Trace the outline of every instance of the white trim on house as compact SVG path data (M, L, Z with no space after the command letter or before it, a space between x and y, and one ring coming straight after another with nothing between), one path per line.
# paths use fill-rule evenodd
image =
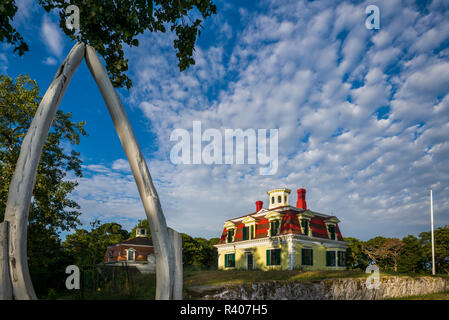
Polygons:
M278 245L289 241L306 245L318 246L323 246L327 248L346 249L348 246L347 242L322 238L292 234L285 235L280 235L271 237L267 237L256 239L233 242L229 243L219 244L214 245L218 250L220 252L226 250L244 249L253 247L257 246Z

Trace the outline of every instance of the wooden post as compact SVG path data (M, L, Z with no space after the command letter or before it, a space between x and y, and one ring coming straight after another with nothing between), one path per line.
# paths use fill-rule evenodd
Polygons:
M51 84L43 97L29 129L23 140L15 171L10 184L5 215L5 221L9 222L9 264L14 298L20 300L37 299L29 273L27 257L27 232L29 209L39 163L43 147L49 132L54 117L67 87L76 69L84 58L85 46L81 43L76 43L59 68Z
M131 168L148 220L152 236L156 260L156 299L167 300L172 299L173 279L172 263L170 259L173 255L173 247L170 240L165 219L157 192L153 184L152 179L145 160L139 146L126 113L100 59L94 49L88 45L86 47L86 62L101 92L112 119Z
M8 227L8 222L6 221L1 223L0 224L0 300L12 300L13 297L12 292L12 287L9 269L8 241L9 236Z
M182 238L181 234L174 230L168 227L168 231L173 245L173 264L174 262L173 269L173 295L172 300L182 300L183 296L182 297L183 285L183 272L182 249Z

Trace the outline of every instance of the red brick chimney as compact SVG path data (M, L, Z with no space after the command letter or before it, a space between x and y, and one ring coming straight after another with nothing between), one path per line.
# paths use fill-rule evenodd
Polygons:
M258 200L257 202L256 200L256 212L260 211L262 209L263 205L263 201Z
M302 209L307 210L307 206L305 198L306 191L307 190L302 188L297 190L298 198L296 205L296 207Z

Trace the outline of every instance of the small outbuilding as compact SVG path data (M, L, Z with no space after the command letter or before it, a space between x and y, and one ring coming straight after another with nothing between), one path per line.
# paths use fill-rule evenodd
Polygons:
M155 273L155 258L152 240L148 238L146 229L142 227L138 227L136 230L136 237L123 241L112 246L108 246L105 254L104 261L107 266L122 266L126 264L129 267L135 267L142 273Z

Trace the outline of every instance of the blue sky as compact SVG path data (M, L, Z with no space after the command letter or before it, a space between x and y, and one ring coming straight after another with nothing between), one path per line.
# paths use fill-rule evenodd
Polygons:
M140 37L140 47L125 50L130 68L128 74L134 85L131 90L118 90L150 168L169 226L193 236L219 237L225 220L254 211L256 199L267 203L266 190L285 186L293 190L292 205L296 202L295 189L307 188L307 202L310 209L338 216L343 235L367 239L376 236L401 237L429 230L429 188L433 186L436 227L449 224L449 3L443 0L425 1L287 1L218 1L218 13L206 23L197 44L195 65L183 73L179 72L170 34L145 34ZM96 85L83 62L75 74L61 104L61 109L72 114L75 121L85 120L88 135L77 148L84 162L84 175L72 196L82 207L81 219L86 226L93 219L118 222L128 229L145 216L126 158L106 108ZM177 128L191 130L193 120L201 120L203 128L279 129L279 170L275 176L260 176L254 165L175 165L170 162L170 133ZM48 14L32 0L20 0L18 13L14 23L29 44L30 51L20 58L6 45L0 46L0 71L11 76L27 73L38 82L43 95L61 62L74 44L58 29L57 13ZM365 29L365 7L375 3L380 9L380 30Z

